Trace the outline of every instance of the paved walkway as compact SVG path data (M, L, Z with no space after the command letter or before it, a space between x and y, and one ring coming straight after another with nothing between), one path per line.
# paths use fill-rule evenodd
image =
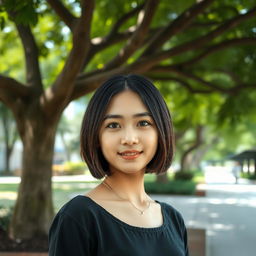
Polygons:
M207 192L206 197L186 196L152 196L157 200L166 202L172 205L182 213L188 228L202 228L206 230L206 256L254 256L256 251L256 184L250 184L241 179L238 184L234 184L234 178L229 171L219 168L215 168L206 170L206 179L207 183L204 187ZM10 178L0 178L0 183L11 182L18 183L19 179L12 177ZM67 177L68 180L73 179L84 180L84 176L80 177L75 176L73 177ZM53 179L66 179L66 177L57 177Z
M206 229L206 256L256 256L256 184L250 184L240 179L240 184L234 184L234 178L227 172L219 171L214 174L211 170L205 175L208 182L205 186L207 193L206 197L185 196L154 196L154 198L171 204L181 212L185 220L187 227L196 228L202 228Z

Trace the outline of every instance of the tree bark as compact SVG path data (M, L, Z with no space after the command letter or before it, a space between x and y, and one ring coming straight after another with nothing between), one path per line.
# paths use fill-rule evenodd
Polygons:
M4 106L2 108L0 105L1 109L1 116L3 127L4 134L5 154L4 159L5 157L5 162L4 171L6 175L10 175L11 174L10 167L10 159L13 149L17 136L16 137L16 132L13 128L12 124L14 123L14 120L9 110Z
M52 165L57 119L55 123L46 121L42 116L38 115L38 111L34 111L34 118L32 114L29 119L24 120L24 127L22 123L19 127L23 127L25 131L21 131L23 144L23 160L21 180L19 191L10 227L10 234L12 238L27 239L35 236L45 236L48 234L49 226L54 215L52 196L51 178L52 172ZM30 210L27 210L28 206Z
M167 172L160 175L157 176L156 182L159 183L164 184L168 183L168 178L167 173Z
M65 133L63 132L58 133L60 134L61 141L64 147L66 158L66 159L69 163L71 160L71 150L69 148L68 144L65 139L65 135L64 135Z
M5 174L9 175L11 174L10 167L10 162L11 150L9 146L7 144L5 147L6 152L5 153L5 170L4 168Z
M3 111L3 124L4 132L5 150L5 165L4 170L6 174L10 174L10 162L11 148L9 143L10 139L10 132L8 128L8 115L6 110L4 113Z
M185 151L182 156L181 159L180 165L181 171L184 171L188 169L189 167L188 165L187 167L187 162L188 158L192 151L193 151L199 147L202 143L202 134L203 128L202 126L198 126L196 130L196 136L195 143L192 145L186 150Z

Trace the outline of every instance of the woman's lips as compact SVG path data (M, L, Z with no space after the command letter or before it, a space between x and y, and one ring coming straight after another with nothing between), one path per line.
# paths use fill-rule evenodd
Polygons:
M142 151L132 150L127 151L119 152L118 155L120 155L123 159L128 160L132 160L137 158L141 155Z

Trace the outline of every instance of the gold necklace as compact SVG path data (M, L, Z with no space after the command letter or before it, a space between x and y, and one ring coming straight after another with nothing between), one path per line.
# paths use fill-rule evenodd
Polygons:
M116 196L124 201L128 201L136 210L140 212L140 215L144 215L145 211L148 210L151 204L151 202L149 199L148 203L148 207L147 205L146 209L142 210L136 207L132 202L133 201L127 200L126 200L120 196L119 195L105 180L101 183L105 186L116 195Z

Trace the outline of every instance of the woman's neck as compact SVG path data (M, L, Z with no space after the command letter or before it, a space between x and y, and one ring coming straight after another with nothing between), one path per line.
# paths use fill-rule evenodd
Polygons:
M105 183L110 186L114 193L120 198L125 199L123 200L128 200L137 204L142 204L149 200L149 198L145 192L144 185L144 173L138 173L133 175L129 174L126 174L118 172L113 174L105 179Z

